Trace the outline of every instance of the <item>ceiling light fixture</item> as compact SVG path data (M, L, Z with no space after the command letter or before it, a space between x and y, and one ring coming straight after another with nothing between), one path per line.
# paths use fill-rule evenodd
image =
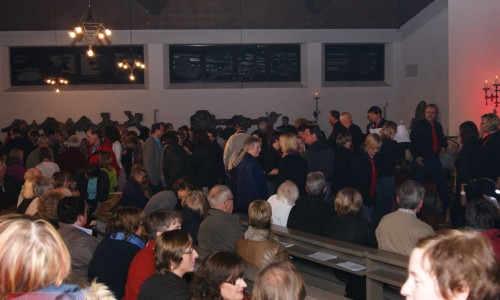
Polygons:
M129 30L130 44L130 48L128 52L123 59L118 61L117 66L122 70L129 70L130 72L129 77L128 77L130 81L135 81L136 77L135 78L134 72L136 69L143 70L145 69L145 65L138 54L135 53L132 47L133 44L132 39L132 13L131 0L129 2Z
M72 44L76 43L81 42L88 45L88 49L86 53L88 57L94 57L94 52L92 46L96 44L96 43L103 44L106 42L108 45L110 42L109 38L111 35L111 31L104 26L102 22L98 22L96 14L93 12L92 7L91 0L89 0L88 6L77 26L73 30L68 33L73 40Z
M55 85L55 92L59 94L60 90L59 86L62 85L66 85L70 82L63 77L51 76L44 80L46 84ZM58 45L57 38L57 26L55 9L56 7L55 0L53 1L54 11L54 36L55 44L56 50ZM59 72L56 73L60 73L60 70Z
M66 85L70 82L69 81L61 77L57 78L51 77L52 78L48 78L44 81L48 84L55 85L56 89L55 90L56 93L59 93L60 91L60 86L62 85Z

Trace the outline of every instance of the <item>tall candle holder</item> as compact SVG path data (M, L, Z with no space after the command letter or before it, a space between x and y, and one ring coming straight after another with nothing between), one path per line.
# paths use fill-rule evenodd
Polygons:
M498 76L495 77L495 83L491 85L495 88L491 90L491 92L489 96L488 93L489 89L490 91L490 87L488 82L486 79L483 89L485 94L484 97L485 101L485 105L488 105L488 100L493 104L495 105L493 112L496 114L497 112L497 108L500 103L499 100L499 94L500 90L499 88L500 84L498 82Z
M316 123L318 123L318 119L319 115L321 112L319 109L318 101L320 98L319 93L317 92L315 92L313 99L315 100L316 108L314 112L313 111L313 115L316 121Z

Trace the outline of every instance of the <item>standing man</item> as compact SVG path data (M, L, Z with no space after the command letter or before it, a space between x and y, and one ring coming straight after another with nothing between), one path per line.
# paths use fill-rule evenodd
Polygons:
M340 122L342 125L344 132L347 132L352 138L352 144L351 151L358 152L359 152L360 147L364 141L364 137L360 127L354 124L353 123L352 117L349 112L343 112L340 116Z
M382 111L380 107L376 106L372 106L367 112L367 117L370 123L366 126L366 134L370 134L370 129L375 129L382 128L386 122L386 121L382 116Z
M336 140L338 135L343 132L346 132L341 123L340 122L340 115L339 111L335 110L331 110L329 114L329 121L332 127L330 136L328 138L328 142L331 147L335 149L336 147Z
M329 198L331 191L331 186L334 173L334 167L335 151L322 140L320 138L322 135L320 128L315 125L310 125L305 128L304 138L305 144L309 146L305 151L304 156L308 165L308 173L320 171L324 174L326 184L325 201L330 202Z
M282 133L288 133L286 132L297 134L297 131L295 127L289 124L289 117L287 116L283 116L282 119L282 125L276 128L276 129Z
M450 203L449 189L446 185L443 173L443 169L439 155L444 152L447 145L447 141L443 133L442 125L437 121L438 109L435 104L427 104L425 111L425 119L415 122L410 137L411 141L410 146L410 150L413 157L412 168L415 181L423 183L429 176L435 181L441 201L443 210L446 210Z
M163 189L164 185L162 177L162 167L161 163L162 159L163 145L161 142L161 138L166 130L160 123L156 123L152 125L150 133L150 137L145 141L143 151L143 156L144 166L147 172L150 184L151 189L153 194L157 193Z

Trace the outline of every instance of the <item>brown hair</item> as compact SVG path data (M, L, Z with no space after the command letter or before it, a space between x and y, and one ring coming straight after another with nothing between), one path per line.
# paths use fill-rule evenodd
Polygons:
M380 136L383 138L387 138L392 139L394 138L397 132L397 126L395 122L391 121L387 121L383 126L380 132Z
M244 277L247 266L244 260L234 252L223 252L217 251L206 257L203 263L198 269L192 283L192 290L195 299L202 299L221 300L223 299L220 292L220 287L224 282Z
M342 215L357 214L359 211L363 203L362 197L359 191L355 189L351 188L343 188L338 192L334 201L334 205L336 214L340 216Z
M161 275L166 275L170 271L175 270L180 264L186 249L192 246L192 238L187 232L180 229L168 231L161 234L156 240L154 249L155 255L155 264L156 272Z
M106 226L106 234L110 236L115 237L118 232L123 232L126 238L128 238L138 230L141 225L142 210L140 208L132 207L119 207L111 216Z
M271 205L266 201L260 200L256 200L251 202L248 209L249 221L250 225L255 228L260 229L270 229L271 225L272 210Z
M436 277L441 294L446 300L456 294L468 291L468 300L496 300L500 292L500 264L496 257L489 240L479 232L472 231L448 230L442 230L434 235L423 239L418 242L416 247L424 250L422 263L427 259L429 263L429 269L425 270Z

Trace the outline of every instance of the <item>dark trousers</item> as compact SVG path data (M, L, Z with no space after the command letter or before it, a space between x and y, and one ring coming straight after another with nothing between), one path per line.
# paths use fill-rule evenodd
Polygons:
M389 177L381 177L377 178L376 193L374 208L372 215L372 224L374 228L376 228L383 216L391 212L395 197L395 176Z
M439 157L434 158L428 158L424 159L424 166L418 165L415 160L412 163L413 174L415 180L423 184L429 177L433 179L435 183L438 190L439 196L441 200L443 210L447 209L451 202L450 197L449 190L446 184L443 172L443 168Z

